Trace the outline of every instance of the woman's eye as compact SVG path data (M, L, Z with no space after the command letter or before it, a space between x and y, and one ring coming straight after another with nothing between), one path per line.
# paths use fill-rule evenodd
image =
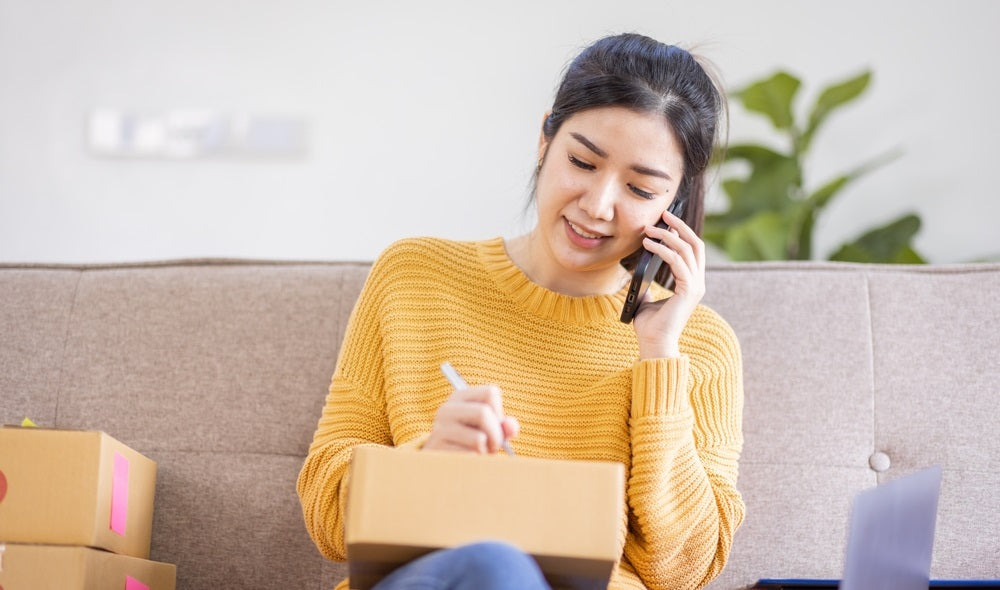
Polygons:
M654 198L655 194L641 189L635 186L630 184L629 187L634 193L641 197L646 199L650 199Z
M594 170L596 167L581 160L572 155L568 156L570 162L574 165L582 169L587 170Z

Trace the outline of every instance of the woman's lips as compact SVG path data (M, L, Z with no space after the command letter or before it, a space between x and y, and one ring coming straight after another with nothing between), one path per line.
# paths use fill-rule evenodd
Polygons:
M604 235L593 233L573 223L567 219L564 220L567 235L571 242L576 245L583 248L594 248L600 246L603 240L609 237Z

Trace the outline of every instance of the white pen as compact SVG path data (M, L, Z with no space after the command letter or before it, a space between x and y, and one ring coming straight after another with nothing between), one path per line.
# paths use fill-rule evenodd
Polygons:
M467 383L448 361L446 361L441 364L441 371L454 389L466 389L469 387ZM502 446L508 455L514 456L514 452L505 435L503 435Z

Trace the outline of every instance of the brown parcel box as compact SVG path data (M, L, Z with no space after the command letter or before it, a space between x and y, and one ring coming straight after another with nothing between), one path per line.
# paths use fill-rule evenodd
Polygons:
M620 551L617 540L624 511L624 467L618 463L552 460L442 452L401 450L382 447L358 447L353 453L345 528L351 588L366 590L395 567L432 550L480 540L503 540L518 546L534 557L551 585L556 588L606 588Z
M151 538L156 467L154 462L102 432L4 427L0 429L0 479L5 480L6 493L0 499L0 542L93 546L133 557L148 558Z
M171 564L161 563L84 547L45 545L0 544L0 589L9 590L175 590L176 580L176 567Z

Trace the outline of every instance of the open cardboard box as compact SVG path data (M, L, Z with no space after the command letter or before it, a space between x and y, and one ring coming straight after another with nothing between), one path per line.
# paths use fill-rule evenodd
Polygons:
M50 545L0 544L0 588L7 590L101 590L105 589L128 590L176 590L176 567L171 564L162 563L85 547Z
M156 463L102 432L12 427L1 427L0 435L0 542L91 546L144 559L148 558L151 539L156 470Z
M386 447L358 447L354 452L351 466L345 527L351 589L368 589L395 567L436 549L482 540L507 540L533 556L553 588L606 588L621 551L618 540L624 512L624 467L619 463L557 460L394 449Z

